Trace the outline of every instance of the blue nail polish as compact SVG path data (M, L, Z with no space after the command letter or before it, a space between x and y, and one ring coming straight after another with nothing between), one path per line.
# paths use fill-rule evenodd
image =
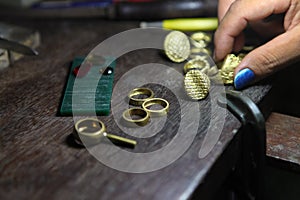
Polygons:
M248 85L252 82L254 81L255 77L255 75L253 71L248 68L245 68L238 72L234 79L234 87L237 89L241 89Z

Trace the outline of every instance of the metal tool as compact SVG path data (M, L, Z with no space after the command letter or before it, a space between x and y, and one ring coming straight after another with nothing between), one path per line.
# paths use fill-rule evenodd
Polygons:
M106 128L103 122L97 119L93 118L85 118L87 119L82 119L77 122L76 121L74 136L77 142L81 143L80 144L84 143L86 146L90 146L95 145L100 143L103 137L106 137L112 141L112 142L128 146L134 147L137 143L136 141L122 137L116 135L110 134L106 132Z
M213 31L217 29L218 25L218 20L216 17L212 17L208 18L207 17L203 18L174 18L161 21L150 22L146 22L144 21L140 23L140 27L143 28L149 28L147 27L156 28L161 28L173 30L186 31Z
M265 158L266 152L266 136L265 121L263 116L256 104L248 97L240 92L232 91L228 91L218 99L218 103L223 106L227 105L228 109L242 122L243 126L241 130L242 136L242 151L240 157L240 161L235 171L237 180L232 182L236 182L236 189L237 193L241 199L250 200L259 200L263 199L264 179Z
M38 52L30 47L24 45L17 42L5 39L0 37L0 48L3 49L9 50L26 55L38 55Z

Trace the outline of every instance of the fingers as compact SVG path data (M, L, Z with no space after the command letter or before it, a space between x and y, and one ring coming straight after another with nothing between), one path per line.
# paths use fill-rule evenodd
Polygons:
M221 21L231 5L235 0L219 0L218 12L218 16L220 22ZM234 44L233 51L236 52L240 51L244 45L244 35L242 32L239 36L238 35Z
M253 22L249 23L251 27L258 35L266 40L269 40L282 33L285 32L283 25L283 19L278 19L280 20L266 21L262 20L257 22ZM273 31L270 31L271 30Z
M218 17L220 21L222 20L228 10L230 6L235 0L219 0L218 5Z
M269 75L289 64L296 61L300 58L299 54L300 50L300 26L299 26L278 36L264 45L259 47L251 52L246 56L235 70L235 77L234 84L236 89L241 89L248 85Z
M236 37L233 48L233 52L237 52L241 51L243 47L245 42L243 41L245 41L245 37L243 33L242 33Z
M290 1L285 1L263 0L235 0L231 5L229 9L226 13L224 17L221 21L217 30L215 34L215 53L214 51L216 61L222 60L228 53L231 53L235 46L236 39L242 32L250 21L257 21L265 18L273 14L282 13L286 11L289 7Z

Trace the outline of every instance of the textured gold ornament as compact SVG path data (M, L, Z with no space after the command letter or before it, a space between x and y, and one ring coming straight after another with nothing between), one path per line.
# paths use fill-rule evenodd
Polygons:
M190 43L188 37L183 33L179 31L171 31L166 37L164 41L164 49L166 54L168 58L174 62L178 62L176 63L182 62L188 58L190 54Z
M191 98L195 100L199 100L203 99L208 95L210 87L210 81L207 75L203 73L199 70L189 70L185 76L184 81L184 85L187 95L191 97Z
M199 55L200 54L205 54L211 56L212 54L211 50L207 48L193 48L192 47L191 52L190 58L194 58L198 55L197 54Z
M204 32L198 32L193 34L192 34L190 38L191 48L191 53L190 58L194 58L196 56L192 54L204 54L211 55L211 51L209 47L207 46L210 44L211 40L211 36L208 34Z
M198 56L200 55L197 56L193 59L187 62L184 66L184 74L186 74L189 70L193 69L197 69L202 71L202 72L206 70L207 69L209 69L210 65L208 61L207 62L207 57L205 56Z
M192 46L196 48L201 48L199 49L204 48L208 46L208 43L203 40L197 41L191 39L190 41L191 41Z
M234 71L237 66L238 66L242 59L242 57L236 56L233 54L228 54L224 60L224 61L220 70L220 73L224 84L232 84L234 80Z
M210 35L204 32L195 32L197 33L193 33L191 36L192 39L196 41L200 41L202 40L206 42L206 43L210 43L211 41L212 40Z

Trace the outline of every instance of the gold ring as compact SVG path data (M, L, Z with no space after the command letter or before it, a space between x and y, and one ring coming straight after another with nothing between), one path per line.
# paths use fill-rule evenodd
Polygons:
M145 100L152 98L153 98L154 94L154 93L151 89L145 88L136 88L132 90L131 90L128 95L129 99L129 104L136 106L141 106ZM137 96L140 95L145 95L148 97L146 98L136 98L133 96Z
M151 117L162 116L166 115L169 110L169 102L164 99L160 98L152 98L147 100L142 104L142 108L146 111L149 112ZM160 105L164 108L158 110L150 109L149 107L153 106L151 105Z
M76 132L74 132L74 136L77 141L78 142L82 144L82 140L83 142L84 140L85 144L95 144L99 143L101 138L106 130L104 123L97 119L93 118L84 118L86 119L82 119L76 122L75 127Z
M126 122L130 124L135 124L141 126L143 126L147 124L149 120L149 116L150 117L148 112L141 108L132 108L125 110L123 113L123 118L125 121ZM134 116L139 116L142 118L136 119L131 118Z

